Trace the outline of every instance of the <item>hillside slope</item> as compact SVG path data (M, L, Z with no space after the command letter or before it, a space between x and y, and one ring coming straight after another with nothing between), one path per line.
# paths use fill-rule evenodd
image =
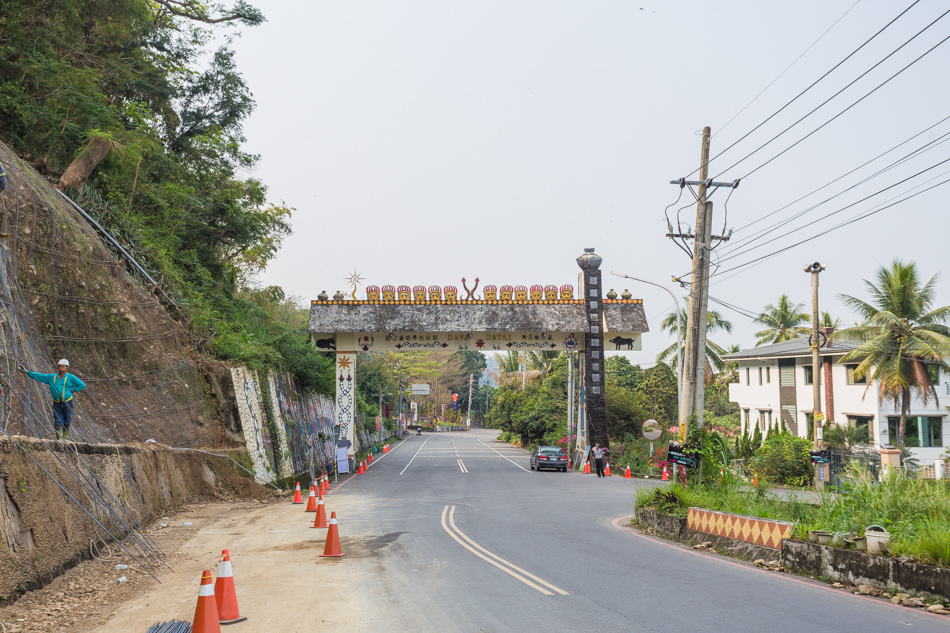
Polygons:
M127 262L116 258L88 222L43 178L0 143L0 159L6 167L9 185L0 198L0 230L10 235L0 240L0 366L5 384L3 399L9 405L0 407L0 426L15 434L52 436L50 398L47 388L15 372L20 362L37 371L53 372L52 363L63 356L71 361L71 371L87 383L88 389L77 397L72 437L82 440L124 442L152 439L171 445L223 445L243 442L233 406L214 397L229 392L230 371L193 350L187 329L170 317L148 287L128 273Z

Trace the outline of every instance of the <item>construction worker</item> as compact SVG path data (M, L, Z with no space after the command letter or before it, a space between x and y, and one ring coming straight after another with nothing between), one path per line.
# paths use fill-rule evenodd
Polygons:
M67 439L73 412L73 395L87 387L78 377L68 373L69 363L68 359L61 359L57 364L57 373L47 374L29 371L20 363L19 370L34 380L49 385L52 398L56 432L58 439Z

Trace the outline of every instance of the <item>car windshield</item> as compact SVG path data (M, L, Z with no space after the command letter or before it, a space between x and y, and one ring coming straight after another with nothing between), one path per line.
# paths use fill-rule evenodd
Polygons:
M541 449L539 454L553 456L564 455L564 453L559 449Z

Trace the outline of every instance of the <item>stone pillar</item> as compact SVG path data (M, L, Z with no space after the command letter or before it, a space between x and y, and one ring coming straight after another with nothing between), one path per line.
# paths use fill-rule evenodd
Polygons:
M587 320L588 330L585 334L585 375L584 380L586 412L589 426L588 435L590 444L599 443L605 448L608 444L606 418L603 325L602 280L600 271L601 257L595 254L593 248L586 248L584 254L577 258L577 262L582 271L581 299L584 303Z
M899 468L901 464L901 451L897 449L881 449L880 452L881 455L882 471L885 476L890 471L891 467Z
M356 350L355 334L340 333L336 337L336 356L335 377L336 389L335 412L338 435L337 448L346 448L348 457L355 458L355 435L356 384L355 380Z

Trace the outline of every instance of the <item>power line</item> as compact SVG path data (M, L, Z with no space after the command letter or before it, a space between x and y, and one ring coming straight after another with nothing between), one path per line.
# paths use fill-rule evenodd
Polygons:
M800 245L823 236L845 226L852 224L911 199L938 187L948 183L950 179L946 179L932 186L905 197L895 202L857 216L842 223L813 236L807 238L789 246L779 249L771 253L725 270L716 274L721 274L742 268L751 264L767 258L772 257Z
M860 103L929 54L948 40L950 36L947 36L936 44L867 93L821 125L779 153L755 168L741 178L746 178L788 152L799 144L819 131ZM730 170L750 157L774 141L832 100L896 53L950 12L950 8L931 23L854 80L789 126L760 146L724 170L720 174Z
M749 107L783 76L815 46L839 23L862 1L858 0L831 25L788 66L760 92L731 118L713 134L713 138L721 132Z
M904 15L921 0L916 0L886 24L873 35L834 66L766 119L736 141L707 161L707 164L719 157L747 137L784 110L843 64L862 49ZM696 173L699 169L690 172L690 176ZM701 169L705 165L701 165Z

